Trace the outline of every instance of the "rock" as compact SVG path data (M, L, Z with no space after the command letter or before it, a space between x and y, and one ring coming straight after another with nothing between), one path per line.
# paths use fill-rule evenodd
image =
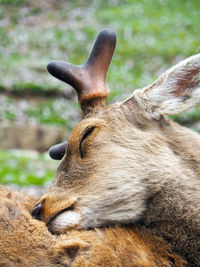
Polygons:
M39 125L17 124L4 124L0 126L0 149L21 149L36 150L40 152L44 152L48 150L51 146L63 141L65 137L65 131L61 128L50 126Z

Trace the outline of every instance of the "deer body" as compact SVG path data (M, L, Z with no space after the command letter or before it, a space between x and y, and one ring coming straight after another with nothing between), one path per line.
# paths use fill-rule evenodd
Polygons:
M84 229L115 224L131 224L141 222L154 233L167 239L171 243L173 248L186 258L192 266L197 266L200 261L200 163L200 137L195 133L171 121L165 115L176 114L186 110L195 105L200 99L200 55L196 55L181 62L169 70L148 87L135 91L131 97L125 101L107 107L103 104L107 95L107 89L104 95L98 90L91 94L88 101L88 90L85 97L82 92L79 99L83 113L83 119L73 130L69 137L67 145L63 144L64 154L55 178L52 184L43 197L33 213L36 218L39 209L38 217L44 221L52 232L61 233L67 229L72 228ZM71 84L77 89L77 84L68 80L68 63L50 63L49 70L54 76ZM107 49L107 44L102 43L100 38L100 54ZM108 39L110 32L103 33ZM94 64L93 68L98 72L98 67ZM55 146L54 152L60 153Z
M169 245L161 239L153 236L143 229L137 228L132 228L126 229L122 227L116 227L108 229L96 229L88 231L69 231L64 234L59 236L53 235L49 232L45 224L32 218L30 214L35 199L27 195L21 193L13 192L0 186L0 266L5 267L35 267L39 266L56 267L65 266L80 267L111 266L115 267L124 266L130 267L134 266L149 267L164 266L168 267L172 266L181 267L185 266L185 261L179 256L173 253Z

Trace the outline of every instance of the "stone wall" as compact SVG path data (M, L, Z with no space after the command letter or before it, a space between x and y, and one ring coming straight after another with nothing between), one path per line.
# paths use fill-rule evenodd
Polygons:
M36 150L40 152L44 152L48 150L51 146L63 141L65 138L65 133L64 129L52 126L39 125L19 124L10 124L6 123L0 125L0 149L21 149Z

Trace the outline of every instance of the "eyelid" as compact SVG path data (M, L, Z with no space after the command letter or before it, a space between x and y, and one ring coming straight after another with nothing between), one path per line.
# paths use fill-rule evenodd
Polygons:
M83 158L82 147L81 147L84 140L92 133L95 128L95 126L90 127L86 128L84 132L80 142L79 145L79 149L82 160Z

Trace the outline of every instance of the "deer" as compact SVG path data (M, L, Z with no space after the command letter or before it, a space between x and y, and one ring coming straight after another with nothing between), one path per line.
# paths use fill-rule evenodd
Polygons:
M112 228L84 230L76 231L78 230L67 231L62 235L55 235L49 232L44 222L34 219L31 215L31 211L34 206L35 198L21 192L12 191L0 185L0 267L27 267L31 266L56 267L62 266L81 267L112 266L114 267L125 266L129 267L134 266L149 267L164 266L168 267L172 266L183 267L186 263L180 256L173 253L170 245L161 239L154 236L146 230L135 227L134 229L116 226Z
M50 149L50 156L55 159L61 160L55 177L52 183L45 193L36 204L32 212L33 217L43 221L51 232L58 235L70 229L90 229L96 227L109 227L115 225L142 225L153 234L169 242L175 252L180 254L188 262L188 266L198 266L200 261L200 137L197 133L178 124L171 120L168 115L178 114L195 106L200 100L200 54L194 55L182 61L168 70L149 86L135 90L128 99L107 106L108 89L106 83L106 77L109 65L113 55L116 43L116 33L110 29L104 29L98 35L88 60L82 65L75 65L62 61L54 61L49 63L47 67L49 73L60 80L69 84L76 90L82 113L82 119L72 131L67 141L56 145Z

